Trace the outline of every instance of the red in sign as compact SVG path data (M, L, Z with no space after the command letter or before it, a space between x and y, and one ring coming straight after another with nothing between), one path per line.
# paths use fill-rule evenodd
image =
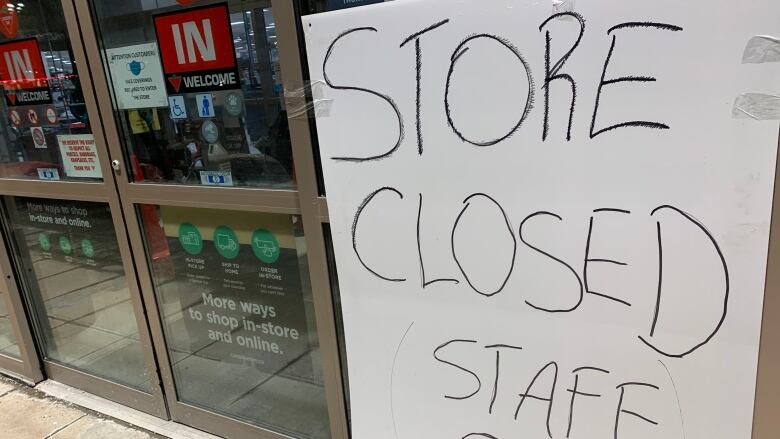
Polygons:
M0 44L0 77L6 90L12 93L6 93L8 105L30 105L44 103L51 103L51 97L48 87L46 72L44 68L38 44L36 38L30 38Z
M32 125L38 125L39 123L39 119L38 114L34 108L30 108L27 112L27 117L29 121Z
M14 109L9 112L10 119L14 126L18 127L22 124L22 120L20 115L18 111Z
M57 115L55 109L51 106L47 106L45 110L45 116L47 121L51 124L55 124L57 121Z
M0 12L0 32L8 38L15 38L18 32L19 27L19 23L18 16L15 10L8 10L3 7L6 5L2 5L3 8Z
M176 0L177 2L178 3L183 6L187 6L193 3L194 3L195 0Z
M179 93L240 88L228 8L226 4L220 4L155 15L154 20L163 68L168 81L168 90L173 93Z

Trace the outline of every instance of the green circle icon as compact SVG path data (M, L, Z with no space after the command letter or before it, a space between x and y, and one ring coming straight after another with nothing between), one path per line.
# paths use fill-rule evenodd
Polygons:
M59 237L59 245L61 250L66 254L71 254L72 250L72 246L69 238L68 237L63 235Z
M216 249L221 256L227 259L233 259L237 257L239 252L239 242L236 235L232 229L223 225L219 225L214 232L213 241Z
M203 241L200 232L195 226L190 223L182 223L179 228L179 240L182 247L186 252L192 255L197 255L201 253L203 249Z
M264 263L273 263L278 260L280 253L280 248L276 237L269 231L265 229L259 229L254 231L252 238L252 249L256 257Z
M89 258L93 258L95 253L94 247L90 239L83 239L81 242L81 248L82 252L85 256Z
M40 246L42 250L47 252L50 251L51 247L51 243L48 235L44 233L39 233L38 235L38 239Z

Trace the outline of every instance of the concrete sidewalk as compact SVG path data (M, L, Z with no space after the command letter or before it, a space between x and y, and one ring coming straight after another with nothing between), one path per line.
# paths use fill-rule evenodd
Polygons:
M29 439L104 439L108 438L139 439L164 438L164 437L132 427L119 421L51 397L37 390L4 377L0 377L0 438Z

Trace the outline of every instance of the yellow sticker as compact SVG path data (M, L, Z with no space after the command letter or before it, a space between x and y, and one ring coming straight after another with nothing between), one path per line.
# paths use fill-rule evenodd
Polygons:
M131 130L133 134L140 134L149 132L151 130L157 131L161 129L160 123L157 111L156 109L142 109L140 110L132 110L128 111L129 122L131 126Z

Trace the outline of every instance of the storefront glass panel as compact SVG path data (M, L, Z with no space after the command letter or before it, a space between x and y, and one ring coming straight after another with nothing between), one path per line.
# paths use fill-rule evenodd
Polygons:
M151 390L127 282L108 205L102 203L69 201L18 197L4 197L4 205L13 256L31 312L44 359L145 391Z
M299 216L145 205L138 208L139 217L144 225L147 252L153 272L156 293L179 400L206 409L296 437L307 438L329 438L330 434L320 356L303 233Z
M7 292L0 290L0 354L16 358L20 358L20 351L13 330L11 318L8 312L5 300Z
M185 7L173 1L115 0L98 0L91 2L120 133L127 158L129 171L135 181L232 186L248 186L286 189L295 187L287 114L284 104L274 19L269 1L232 1L225 3L202 1L191 7Z
M87 113L84 97L67 30L60 0L39 0L41 1L12 3L0 2L4 14L0 31L3 35L0 45L0 76L2 80L3 96L0 100L0 178L15 178L55 180L93 181L102 179L101 168Z

